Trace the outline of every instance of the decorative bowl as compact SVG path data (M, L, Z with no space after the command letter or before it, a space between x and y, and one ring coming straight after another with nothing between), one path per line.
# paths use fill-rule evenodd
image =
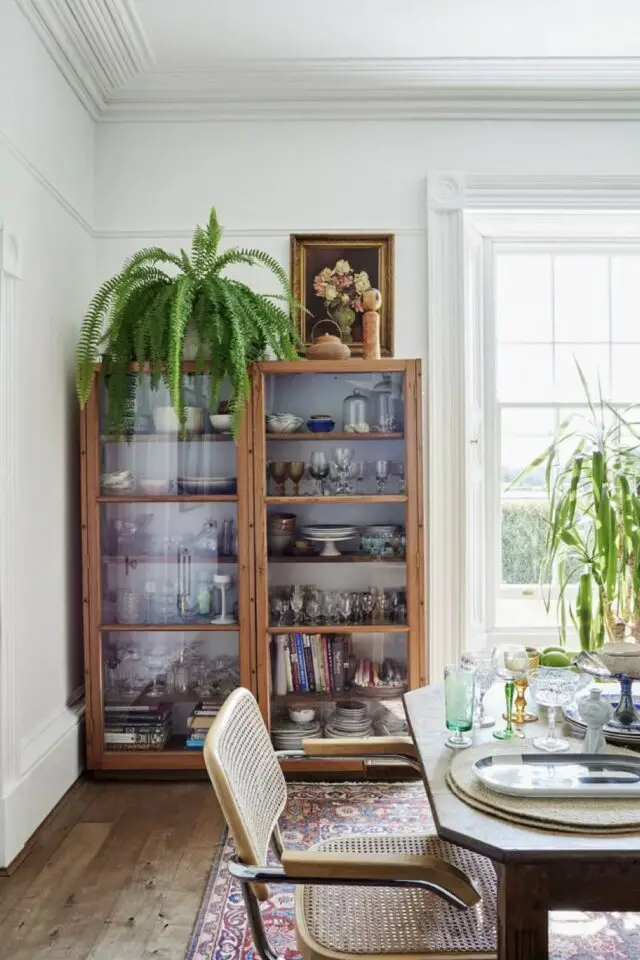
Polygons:
M613 675L618 675L624 674L633 678L640 678L640 645L634 642L620 642L616 643L607 643L596 653Z
M237 478L233 477L204 478L182 477L178 477L177 482L178 494L184 496L215 496L232 495L237 492Z
M271 513L268 518L268 525L269 529L275 532L291 532L295 527L297 517L295 514L285 513Z
M292 722L299 724L310 723L315 719L315 710L310 708L304 708L290 707L288 711L289 717Z
M292 414L286 413L280 413L266 416L266 429L268 433L290 433L295 432L305 423L303 419Z
M180 433L180 424L175 410L170 406L160 406L153 409L153 416L154 426L157 433L176 434ZM204 410L200 407L187 406L185 409L186 415L185 429L189 433L197 434L202 433L204 424Z
M211 414L209 417L210 422L215 433L223 433L231 431L231 414Z
M135 480L131 471L120 471L118 472L106 473L101 476L101 485L103 490L108 494L124 494L133 491L135 484Z
M312 417L307 423L307 427L310 432L315 433L330 432L334 430L335 426L335 422L332 418Z

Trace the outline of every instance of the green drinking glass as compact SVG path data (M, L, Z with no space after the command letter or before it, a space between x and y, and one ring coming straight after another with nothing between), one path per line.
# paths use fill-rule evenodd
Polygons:
M520 739L524 738L524 734L521 730L514 728L512 724L514 700L515 684L513 680L507 680L505 684L506 718L508 720L504 729L493 732L493 737L500 740Z
M472 729L475 700L476 669L461 665L447 665L444 670L445 707L446 723L447 730L454 732L445 742L447 746L453 749L461 749L471 746L472 738L463 735Z

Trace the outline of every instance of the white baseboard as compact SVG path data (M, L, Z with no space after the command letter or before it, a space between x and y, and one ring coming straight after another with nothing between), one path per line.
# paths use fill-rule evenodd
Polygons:
M19 780L13 784L7 794L0 799L0 867L7 867L18 855L29 839L80 775L84 767L84 706L81 704L65 711L66 724L63 729L59 724L56 731L59 735L39 758L31 758L34 762Z

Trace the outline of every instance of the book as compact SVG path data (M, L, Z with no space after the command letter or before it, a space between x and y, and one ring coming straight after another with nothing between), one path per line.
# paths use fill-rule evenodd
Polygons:
M194 730L203 730L207 731L212 725L216 717L212 715L195 715L195 713L187 718L187 723L188 727Z
M287 692L289 693L294 691L294 687L290 651L290 638L288 638L287 642L285 660L287 687Z
M334 644L334 638L325 638L326 640L327 653L328 657L329 685L330 692L334 692L335 688L334 677L334 654L333 650Z
M334 691L338 693L344 690L345 661L344 652L344 640L341 638L334 638L332 646L333 650L333 677L334 683L333 687Z
M311 644L311 637L305 634L303 637L303 643L305 662L305 667L307 676L309 691L314 693L316 690L316 683Z
M154 713L170 711L172 707L172 703L160 702L153 704L139 704L135 703L119 704L105 704L104 709L104 713Z
M298 657L296 645L293 636L289 636L289 642L288 649L292 672L293 692L299 693L301 689L300 680L300 672L298 662Z
M331 674L329 666L328 653L328 638L325 636L321 638L322 644L323 663L326 680L325 690L329 692L333 689L330 683L331 679Z
M298 663L300 674L300 692L309 692L309 687L305 664L302 637L301 633L295 633L295 642L297 651Z

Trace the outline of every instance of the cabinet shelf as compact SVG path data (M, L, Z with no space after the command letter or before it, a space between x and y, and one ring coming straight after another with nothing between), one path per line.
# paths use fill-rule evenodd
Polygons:
M336 564L353 563L362 564L374 563L377 565L406 565L406 558L387 557L381 558L377 558L367 554L344 554L334 557L325 557L318 554L298 555L300 556L283 554L281 555L268 555L268 562L278 564L316 563L323 564Z
M292 441L296 440L300 441L347 440L351 441L400 440L404 439L404 432L390 432L386 433L378 432L361 433L333 431L328 432L280 433L267 433L265 438L269 441Z
M241 625L237 623L227 624L213 624L209 622L195 622L191 621L187 623L169 624L101 624L99 628L101 632L145 632L149 633L164 632L238 632Z
M410 629L408 625L402 624L377 623L373 624L326 624L310 625L304 624L296 625L270 626L266 629L269 634L294 634L298 633L307 634L345 634L408 633Z
M141 434L135 434L128 437L123 437L117 438L113 436L104 434L100 436L101 443L118 444L139 443L157 443L166 442L175 443L206 442L229 442L233 441L233 435L229 432L228 433L212 434L190 434L184 437L175 434L167 433Z
M148 503L152 502L163 503L204 502L202 503L229 502L238 502L238 494L230 495L168 495L151 496L143 495L99 495L96 499L98 503L128 504L131 503Z
M394 494L382 495L312 496L285 497L275 496L264 496L264 502L268 505L294 505L317 504L380 504L405 503L409 500L407 495Z

